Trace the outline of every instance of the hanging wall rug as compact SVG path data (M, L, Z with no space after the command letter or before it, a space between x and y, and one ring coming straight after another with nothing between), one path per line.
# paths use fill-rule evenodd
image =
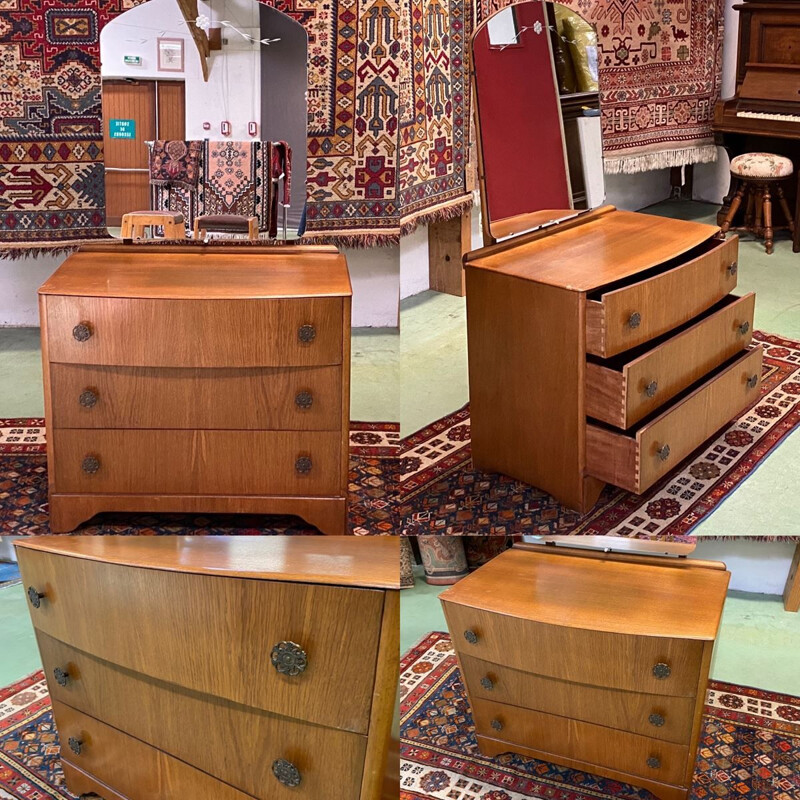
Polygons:
M357 246L395 242L419 223L461 214L472 202L465 186L469 111L465 51L471 28L470 0L308 0L271 0L267 3L297 20L308 32L308 186L307 235L313 239ZM78 6L68 2L57 6L37 0L6 0L0 6L0 254L8 257L60 250L106 236L99 39L103 25L145 0L94 0ZM188 37L186 58L200 58Z
M0 419L0 528L6 535L42 535L50 533L48 521L46 443L43 419ZM399 430L397 423L350 422L349 532L356 535L388 535L396 532L398 527L394 507L390 501ZM103 514L77 529L81 535L115 534L126 535L184 535L197 534L220 535L244 535L317 534L317 529L294 517L224 514L209 515L167 514L142 514Z
M607 535L679 541L738 486L800 422L800 343L755 331L754 342L764 345L764 372L761 397L757 403L700 448L642 496L607 486L593 510L583 516L560 505L548 494L505 475L479 473L472 468L470 449L470 422L468 406L399 441L397 486L401 526L407 535L444 534L548 534ZM759 530L753 539L774 539Z
M402 658L400 679L401 733L400 800L530 800L535 797L550 800L653 800L649 792L594 775L510 754L491 759L482 756L477 748L471 713L450 639L446 633L432 633ZM800 698L712 681L708 687L691 796L695 800L736 797L740 800L791 800L800 794Z
M717 153L711 128L715 104L721 90L724 1L720 0L676 0L664 3L651 0L560 0L595 26L598 36L598 61L601 102L603 144L606 173L630 173L716 160ZM479 21L508 4L508 0L476 0Z

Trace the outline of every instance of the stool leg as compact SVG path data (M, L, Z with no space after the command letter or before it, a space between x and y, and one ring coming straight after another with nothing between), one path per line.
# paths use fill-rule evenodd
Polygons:
M258 221L257 217L253 217L248 220L248 236L250 240L257 240L259 237L258 225Z
M746 188L745 182L740 182L739 186L731 202L728 213L725 218L721 227L721 231L724 236L729 230L733 220L742 202Z
M194 219L193 232L193 238L196 240L200 238L199 224L198 219Z
M755 208L754 231L754 235L758 238L762 238L763 236L762 216L763 210L763 197L760 185L755 190Z
M764 185L763 204L765 240L766 250L767 254L772 254L773 250L773 235L772 212L772 204L769 184Z
M790 233L793 234L795 230L795 224L791 213L781 184L779 182L776 186L776 192L779 204L786 220Z
M121 227L121 238L126 239L132 238L132 223L131 218L127 217L123 217Z
M746 210L744 218L744 227L748 230L753 228L755 212L755 203L753 194L751 191L747 196L747 201Z

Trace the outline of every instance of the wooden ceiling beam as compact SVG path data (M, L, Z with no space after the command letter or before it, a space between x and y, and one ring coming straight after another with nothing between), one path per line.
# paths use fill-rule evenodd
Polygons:
M209 78L209 65L208 61L210 54L210 47L207 34L196 25L196 20L199 15L197 0L177 0L177 2L182 14L187 23L200 56L202 70L205 83Z

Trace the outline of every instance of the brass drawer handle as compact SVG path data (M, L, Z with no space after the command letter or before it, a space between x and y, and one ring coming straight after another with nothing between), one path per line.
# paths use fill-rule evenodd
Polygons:
M654 713L649 716L648 720L651 725L655 727L660 727L664 726L665 722L664 716L658 713Z
M313 397L311 391L300 391L295 398L295 403L297 407L303 410L306 410L312 407L313 403Z
M651 398L655 396L658 388L658 382L653 379L646 387L645 392L647 396Z
M32 606L37 609L41 606L41 600L46 597L45 593L39 592L32 586L30 586L27 591L28 598Z
M83 745L82 741L74 737L70 737L68 740L68 745L70 750L76 755L80 755L82 751Z
M660 460L665 461L669 458L671 450L667 443L657 450L657 454Z
M86 389L81 394L79 398L79 405L85 408L92 408L97 404L98 398L96 392L90 389Z
M57 682L60 686L65 687L68 683L70 678L69 673L59 667L54 668L54 676Z
M92 455L88 455L83 460L81 466L82 471L87 474L95 474L100 468L100 461L98 457Z
M314 341L316 337L316 330L314 325L310 324L303 324L298 330L298 338L301 343L308 344Z
M499 721L501 720L495 718L490 723L492 728L497 731L501 731L504 727L502 721Z
M652 670L652 674L658 679L664 679L668 678L671 674L671 669L669 665L663 662L659 662L653 666Z
M300 773L296 766L285 759L278 759L272 763L272 770L274 775L280 783L288 787L293 788L300 785L302 778Z
M493 680L490 677L486 676L480 679L480 683L483 688L487 690L493 690L494 686Z
M641 321L641 314L638 312L633 312L630 316L628 320L628 326L632 329L639 328Z
M747 387L751 389L755 388L758 383L758 374L754 374L747 379Z
M661 766L661 761L658 757L652 756L647 759L647 766L652 769L659 769Z
M738 330L740 334L744 336L748 333L750 329L750 325L748 321L745 321L738 326Z
M89 322L83 321L75 326L72 331L72 335L75 340L79 342L86 342L93 334L93 330L91 325Z
M738 271L738 261L733 261L727 268L727 272L732 276L736 275Z
M295 467L296 471L300 474L308 474L311 470L313 465L311 457L307 456L298 457L295 463Z
M478 640L478 636L474 631L470 630L466 630L464 633L464 637L468 643L472 644L476 644Z
M298 645L290 641L282 641L275 645L271 652L271 662L278 673L294 677L304 672L308 664L308 658L306 652Z

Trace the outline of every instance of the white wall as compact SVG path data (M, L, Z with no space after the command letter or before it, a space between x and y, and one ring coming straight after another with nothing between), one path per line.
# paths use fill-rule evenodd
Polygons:
M344 248L343 252L347 258L353 289L351 327L399 327L400 275L400 246L394 245L385 247L359 248Z
M37 290L60 264L64 258L59 256L37 256L12 260L0 257L0 327L20 327L39 326Z

